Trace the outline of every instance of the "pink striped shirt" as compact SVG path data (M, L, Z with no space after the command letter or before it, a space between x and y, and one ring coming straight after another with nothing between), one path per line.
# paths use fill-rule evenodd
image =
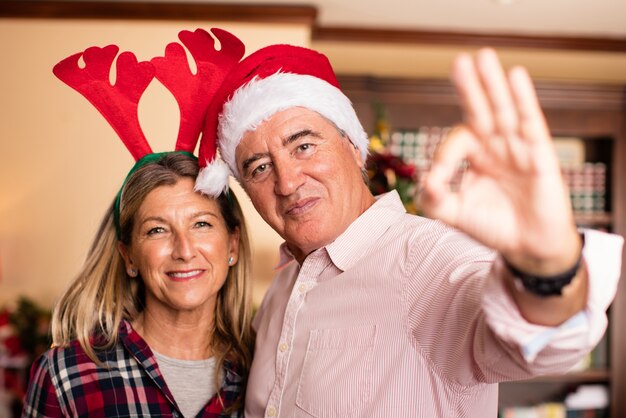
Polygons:
M310 254L300 267L282 246L281 268L271 285L255 318L257 334L256 350L247 390L246 417L497 417L497 382L528 377L533 375L566 371L597 343L607 326L605 312L615 293L620 270L622 238L587 230L584 253L592 285L587 309L556 329L526 323L501 284L501 264L494 252L479 245L462 234L438 222L406 214L396 192L384 195L331 244Z

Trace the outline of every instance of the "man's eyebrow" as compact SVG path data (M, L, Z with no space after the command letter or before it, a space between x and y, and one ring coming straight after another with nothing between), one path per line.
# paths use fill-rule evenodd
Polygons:
M285 146L294 142L303 137L307 136L311 136L319 138L320 134L317 132L307 128L308 129L303 129L287 136L283 141L283 146Z
M317 138L321 137L317 132L307 128L308 129L303 129L287 136L282 142L283 146L286 146L294 142L303 137L310 136L317 137ZM257 153L244 160L242 164L242 168L245 174L250 165L252 165L256 161L267 156L267 153Z

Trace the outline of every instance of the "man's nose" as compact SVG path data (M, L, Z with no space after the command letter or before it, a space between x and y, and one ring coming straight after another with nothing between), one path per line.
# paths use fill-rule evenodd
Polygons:
M290 156L278 159L274 161L275 193L282 196L287 196L295 192L304 182L304 177L302 167L302 163Z

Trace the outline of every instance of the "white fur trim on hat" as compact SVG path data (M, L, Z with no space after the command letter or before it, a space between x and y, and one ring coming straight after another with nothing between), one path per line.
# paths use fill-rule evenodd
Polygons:
M217 158L210 162L207 161L207 166L201 169L195 183L194 190L212 197L217 197L222 193L228 189L229 168L225 162Z
M364 162L367 156L369 140L348 98L336 87L317 77L299 74L279 72L262 79L256 77L236 91L230 101L226 102L219 120L218 134L220 153L223 159L229 166L233 174L239 179L239 172L236 165L235 151L245 132L256 129L258 125L280 111L295 107L303 107L318 113L334 123L338 128L344 131L350 140L359 150Z

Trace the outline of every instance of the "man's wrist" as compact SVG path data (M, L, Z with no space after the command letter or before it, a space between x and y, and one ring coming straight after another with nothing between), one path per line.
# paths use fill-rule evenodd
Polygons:
M584 244L584 234L580 234L582 242L580 253L575 263L571 267L564 271L553 275L546 276L528 273L520 270L508 262L506 258L502 257L505 266L514 279L520 283L526 291L542 297L562 295L563 289L572 282L578 273L582 264L582 251Z

